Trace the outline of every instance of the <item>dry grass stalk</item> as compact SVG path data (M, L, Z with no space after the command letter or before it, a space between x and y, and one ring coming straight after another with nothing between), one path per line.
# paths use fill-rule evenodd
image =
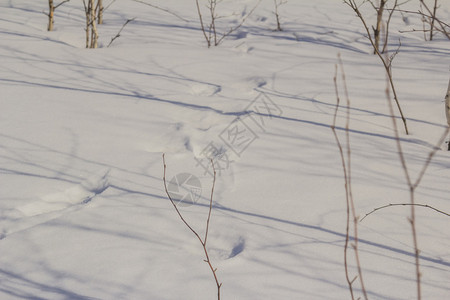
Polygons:
M206 7L208 11L209 15L209 24L206 24L203 17L199 2L199 0L196 0L197 13L198 13L201 29L204 37L207 43L208 49L212 46L218 46L223 40L241 27L245 22L250 15L252 15L255 10L262 0L259 0L249 13L242 17L241 22L227 31L221 34L218 31L216 27L216 21L222 17L218 15L216 11L217 5L221 0L208 0Z

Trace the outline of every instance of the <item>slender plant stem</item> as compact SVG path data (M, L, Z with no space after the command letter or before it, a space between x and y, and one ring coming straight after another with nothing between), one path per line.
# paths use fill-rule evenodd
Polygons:
M398 99L394 83L392 76L392 72L390 67L391 63L388 58L383 56L376 46L374 41L371 36L370 30L355 1L356 0L345 0L344 2L352 8L357 15L359 19L360 19L367 34L367 36L375 52L382 62L386 72L396 105L400 114L404 126L405 132L408 136L409 133L406 118L405 118L401 107Z
M222 285L219 281L216 273L218 268L214 268L211 262L207 248L207 239L209 230L210 220L212 210L212 206L213 196L216 179L216 172L213 161L211 159L212 168L214 172L213 182L212 186L209 206L208 217L206 223L205 237L203 240L200 236L193 228L185 219L179 210L169 193L166 181L166 168L167 168L165 160L165 154L162 154L164 171L163 176L163 181L166 194L181 220L196 237L199 241L202 246L206 259L204 260L208 265L213 275L217 288L217 299L220 300L220 289Z
M418 207L428 208L446 216L450 217L450 214L444 211L438 209L434 207L427 204L421 204L417 203L413 204L409 203L391 203L386 205L385 205L375 208L370 212L365 215L360 221L361 222L367 217L372 214L382 209L390 207L403 206L409 206L414 205Z
M337 83L337 77L338 67L336 64L335 69L334 83L336 96L337 97L333 121L331 128L337 145L339 150L344 176L345 187L346 197L346 229L344 249L344 261L345 275L351 297L352 300L354 300L353 283L355 278L351 280L350 277L348 267L348 249L349 241L350 219L350 207L348 189L348 185L347 170L346 166L344 153L343 148L336 131L336 124L337 116L340 104L340 100L338 88Z

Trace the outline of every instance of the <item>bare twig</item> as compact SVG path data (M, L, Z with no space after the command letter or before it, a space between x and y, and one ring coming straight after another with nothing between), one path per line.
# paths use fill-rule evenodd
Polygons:
M163 181L166 194L173 206L181 220L196 237L198 239L202 246L206 259L204 260L208 265L213 275L217 288L217 299L220 300L220 289L222 285L219 281L216 273L217 269L213 267L208 253L207 246L207 239L209 230L210 220L212 210L212 206L213 196L216 178L216 172L213 161L211 159L211 163L213 171L213 182L211 190L210 202L209 207L208 216L206 224L205 236L203 240L194 228L191 226L189 224L185 219L179 210L169 193L166 181L166 170L165 153L162 157L163 159L164 172L163 175Z
M275 14L277 26L276 31L281 31L283 30L281 26L280 20L279 9L280 6L286 4L287 2L287 0L283 1L284 0L274 0L275 10L274 14Z
M116 2L116 0L112 0L107 6L103 6L102 14L108 9L112 6L112 4Z
M408 169L404 153L401 144L397 126L390 97L389 86L387 83L386 92L386 97L388 104L395 136L395 140L400 161L409 190L410 198L410 213L409 222L411 226L415 259L417 298L418 300L422 300L421 285L420 258L420 252L418 244L418 240L416 224L415 207L417 206L415 202L415 190L419 185L426 171L430 164L433 157L439 148L438 145L441 145L449 131L449 127L447 127L435 147L430 152L415 181L412 180Z
M241 21L237 26L230 28L227 32L222 34L222 36L218 41L216 45L216 46L220 44L224 38L225 38L237 30L244 24L248 17L252 15L255 10L261 2L263 0L259 0L256 5L252 8L250 12L243 17Z
M394 12L394 10L391 10L389 13L389 14L388 18L386 22L385 39L382 51L382 53L385 53L387 49L389 34L389 30L390 22L392 18L392 16ZM396 8L398 4L398 0L395 0L394 5L393 3L393 8Z
M197 10L202 31L208 46L208 49L211 45L211 40L208 36L206 32L205 28L201 11L199 3L199 0L196 0L196 4Z
M362 268L360 262L358 245L359 241L358 236L358 221L359 217L357 216L355 206L352 189L351 158L351 151L349 130L350 116L350 99L348 93L344 69L342 60L339 54L338 58L339 60L339 65L341 68L341 78L347 103L345 132L346 142L346 155L344 155L344 151L335 130L335 125L337 113L339 106L339 96L336 79L337 75L337 71L336 70L335 83L337 102L333 123L331 127L333 131L340 153L344 172L345 188L346 192L347 214L347 218L346 241L344 249L344 262L346 265L346 278L352 298L354 299L353 289L352 285L355 279L359 278L364 298L367 300L368 297L363 278ZM347 251L349 240L350 212L353 220L353 228L354 242L352 246L354 253L358 272L358 276L351 280L348 273L347 258Z
M436 18L437 2L437 0L435 0L434 4L433 11L431 11L423 0L420 0L421 5L423 5L428 12L429 14L428 18L430 21L430 39L431 41L433 37L433 33L434 25L435 21L440 25L443 32L447 37L448 38L450 39L450 35L445 28L440 20ZM424 15L421 11L422 15Z
M336 121L339 108L340 104L340 99L338 90L337 79L338 66L336 64L335 69L335 75L333 79L334 81L335 91L337 100L334 115L333 122L331 126L335 140L339 150L344 176L345 187L346 197L346 231L344 249L344 263L346 280L349 287L350 294L352 300L354 300L353 283L355 278L351 280L350 277L348 267L348 248L349 242L350 220L350 199L349 201L347 170L343 148L336 131Z
M344 3L350 6L354 11L357 15L359 19L360 19L367 34L367 36L375 52L380 59L385 69L394 98L397 107L399 112L404 126L405 132L407 135L409 134L407 124L406 118L405 118L397 96L392 74L390 67L391 63L388 58L383 56L376 46L374 41L371 36L369 28L366 22L359 9L359 7L354 0L344 0Z
M400 9L396 8L398 9L386 9L389 10L395 10L395 11L407 14L413 14L427 17L428 18L432 18L432 16L420 11L415 11ZM435 21L441 24L445 27L450 27L450 24L443 21L436 17L435 16Z
M377 211L385 208L399 206L409 206L414 205L418 207L428 208L442 214L447 216L450 217L450 214L436 208L432 206L425 204L413 203L415 204L409 203L392 203L378 207L374 209L370 212L365 215L360 221L361 222L368 216Z
M393 9L396 11L407 14L413 14L422 16L422 18L427 19L433 19L434 17L434 21L438 23L440 28L434 27L434 29L432 30L438 31L445 35L449 40L450 38L450 24L447 23L438 18L435 14L433 18L432 13L428 14L425 13L421 11L415 11L399 9ZM428 32L431 30L425 28L421 30L415 29L404 31L399 31L402 32ZM426 40L426 35L425 38Z
M119 38L122 31L127 24L135 20L137 18L131 18L133 19L128 19L123 25L119 31L111 40L107 47L111 47L110 46L117 38Z
M70 1L71 0L67 0L63 1L57 5L56 4L55 9L57 9L57 8L65 3Z
M161 7L156 5L145 2L141 0L132 0L134 1L154 8L165 12L174 16L183 21L187 22L190 21L186 19L177 14L170 10L166 8Z
M437 4L437 0L435 0L433 10L431 22L430 27L430 38L429 36L430 42L433 38L433 33L434 25L436 17Z

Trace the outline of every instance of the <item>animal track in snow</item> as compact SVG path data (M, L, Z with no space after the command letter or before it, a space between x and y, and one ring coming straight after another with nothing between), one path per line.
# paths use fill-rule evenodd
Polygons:
M267 81L264 78L260 77L251 77L244 79L234 83L232 86L233 88L242 93L252 93L258 88L260 88L266 85L267 85Z
M197 83L199 84L194 84L190 86L190 94L198 96L211 96L221 91L221 87L219 86L205 84Z
M88 202L95 196L101 193L109 186L108 179L109 170L102 171L89 177L79 184L72 187L64 191L44 196L40 200L15 208L20 212L29 217L65 209L71 206Z
M245 238L241 236L237 237L230 237L226 240L225 237L215 236L214 246L211 245L210 251L212 256L216 257L216 259L225 260L233 258L241 254L245 250L246 242Z

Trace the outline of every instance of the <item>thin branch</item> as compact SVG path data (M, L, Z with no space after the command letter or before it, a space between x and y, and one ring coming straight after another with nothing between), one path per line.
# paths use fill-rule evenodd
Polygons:
M400 9L387 9L389 10L393 10L404 13L419 15L424 16L431 19L432 17L432 16L420 11L415 11ZM442 21L438 18L436 18L436 21L447 27L450 27L450 24L446 23L447 22Z
M387 84L385 91L391 117L393 129L394 131L395 141L399 158L410 193L410 201L409 205L411 209L410 214L409 221L411 225L413 244L415 255L416 281L417 295L418 300L422 299L421 283L420 260L420 251L418 245L418 239L416 226L415 207L425 205L415 204L415 192L432 160L432 159L450 131L450 127L447 126L445 130L435 146L433 148L428 155L415 181L413 182L410 175L406 162L405 156L402 148L397 126L390 97L389 88L389 84Z
M431 152L429 153L427 158L415 182L414 182L412 187L414 188L414 189L418 187L423 177L433 158L437 151L440 150L440 146L444 141L450 131L450 127L447 126L443 133Z
M428 208L446 216L450 217L450 214L436 208L432 206L426 204L422 204L414 203L415 204L407 203L391 203L386 205L378 207L374 209L370 212L365 215L360 221L361 222L368 216L374 213L379 210L390 207L401 206L409 206L413 205L419 207Z
M449 39L450 39L450 25L435 16L435 20L439 25L441 27L440 29L436 28L433 29L436 30L442 33ZM414 14L419 15L423 17L425 17L432 20L432 16L425 13L421 11L413 11L400 9L396 9L394 10L403 13ZM421 30L414 30L414 29L410 31L421 31L419 32L426 31L430 31L425 29ZM402 32L409 32L407 31L399 31Z
M123 25L119 31L116 35L116 36L113 37L107 47L111 47L110 46L114 41L115 40L120 37L120 35L125 26L129 23L135 20L137 18L131 18L133 19L128 19Z
M63 1L54 7L56 9L60 6L67 2L71 1L70 0L67 0Z
M251 10L248 14L243 17L240 23L236 26L232 27L227 31L219 35L217 31L216 25L216 21L223 17L216 14L216 10L217 4L221 1L213 0L208 0L208 4L206 6L209 12L209 16L210 20L208 25L205 24L201 10L199 0L196 0L196 6L202 32L207 43L209 49L212 45L217 46L228 36L238 29L244 24L247 19L254 11L261 2L263 0L259 0L255 6Z
M163 159L164 171L163 180L166 194L171 202L178 215L183 222L189 229L197 238L203 246L203 241L196 231L194 230L184 218L169 193L168 190L166 182L166 171L165 154L163 154Z
M347 104L346 117L346 132L347 154L347 171L348 191L350 206L352 214L353 222L353 229L354 241L353 246L356 263L362 292L365 299L368 300L368 297L363 278L362 269L359 256L359 251L358 244L359 246L358 229L358 218L356 211L353 195L352 187L351 160L350 131L350 107L351 105L346 82L346 78L343 63L341 58L339 55L339 62L341 69L341 75Z
M389 36L389 28L391 20L394 10L391 10L389 13L389 15L386 23L385 38L384 44L383 46L382 53L385 53L387 49L388 40ZM393 7L394 8L396 8L398 4L398 0L395 0Z
M414 188L410 177L405 158L402 148L396 122L390 97L389 86L388 83L385 90L386 97L393 126L395 137L395 142L397 147L397 151L399 158L410 193L410 200L411 208L409 221L411 225L413 244L415 256L416 281L417 295L417 299L421 300L421 279L419 253L418 240L416 227L415 208L415 188Z
M112 4L116 2L116 0L112 0L107 6L103 8L103 14L108 8L109 10L109 6L110 8Z
M402 120L404 126L405 132L408 136L409 133L407 125L406 118L405 118L398 99L390 68L390 63L388 59L383 56L376 46L371 36L370 31L366 22L360 11L358 6L356 4L355 0L344 0L344 3L351 7L357 15L361 21L366 32L369 40L374 50L382 62L383 66L385 67L386 73L388 76L390 86L393 93L394 99Z
M196 0L196 4L197 10L202 31L206 41L207 41L208 49L211 45L211 37L206 34L206 32L200 7L199 2L199 0ZM208 32L211 33L211 31Z
M213 171L213 182L211 190L210 201L209 210L206 225L205 236L204 241L204 243L206 246L209 229L210 220L212 208L212 202L214 191L215 184L216 178L216 172L213 161L211 158L211 164Z
M346 200L346 231L344 249L344 264L346 280L349 287L350 294L352 300L354 300L353 283L356 279L356 277L351 280L350 277L348 267L348 248L350 236L349 232L350 230L350 203L348 189L348 185L347 170L346 166L344 153L343 148L336 131L336 124L337 116L340 104L340 100L337 82L337 77L338 67L336 64L335 69L334 83L336 96L336 105L333 120L331 127L337 145L339 150L344 176Z
M279 11L279 7L287 3L287 0L284 1L280 0L274 0L275 10L274 14L275 14L276 19L277 27L276 31L283 31L282 27L281 27Z
M149 6L159 10L163 11L172 15L183 21L187 22L190 21L186 19L177 14L170 10L166 8L161 7L156 5L145 2L141 0L133 0L133 1Z
M348 93L343 63L340 55L338 55L339 65L341 68L341 78L347 103L346 108L346 123L345 127L346 149L346 154L345 154L335 129L336 118L339 107L339 94L337 86L337 70L335 77L335 87L337 99L337 105L336 105L332 128L340 153L343 167L345 184L346 198L347 212L346 241L344 249L344 262L346 270L346 278L352 298L354 300L353 283L356 278L359 278L360 283L364 298L367 300L368 297L363 278L362 269L359 256L358 241L359 243L358 234L358 217L356 213L355 205L353 195L352 189L351 158L350 133L349 127L350 119L350 99ZM352 245L354 252L356 264L358 272L358 276L351 280L348 272L347 259L347 252L349 240L350 212L353 220L353 228L354 242Z
M216 46L220 44L224 38L228 36L232 33L237 30L244 24L248 17L252 15L256 8L258 7L262 0L259 0L257 3L247 15L243 17L243 18L240 23L236 26L232 28L227 32L223 34L222 35L222 36L218 41L216 45Z
M430 38L429 36L430 42L433 38L433 33L434 25L436 17L437 4L437 0L435 0L432 16L432 18L430 26Z
M428 12L430 16L428 17L433 21L431 22L430 23L430 38L432 38L432 33L434 25L434 21L437 21L439 25L440 25L442 29L444 34L450 39L450 35L446 30L443 25L444 23L437 19L435 15L436 13L437 0L435 3L434 12L431 11L423 0L420 0L420 3L425 7ZM447 24L446 26L448 26Z
M216 172L213 161L211 160L212 167L214 172L213 185L212 183L210 202L208 216L206 224L205 237L203 241L200 236L189 224L184 218L169 193L166 181L166 169L165 154L162 155L163 161L164 170L163 177L163 181L166 194L168 198L172 204L181 220L196 237L198 239L202 246L206 259L204 260L208 265L213 275L217 288L217 299L220 300L220 289L222 285L219 281L216 273L218 268L214 268L209 257L209 254L206 246L212 208L213 195L216 179Z

